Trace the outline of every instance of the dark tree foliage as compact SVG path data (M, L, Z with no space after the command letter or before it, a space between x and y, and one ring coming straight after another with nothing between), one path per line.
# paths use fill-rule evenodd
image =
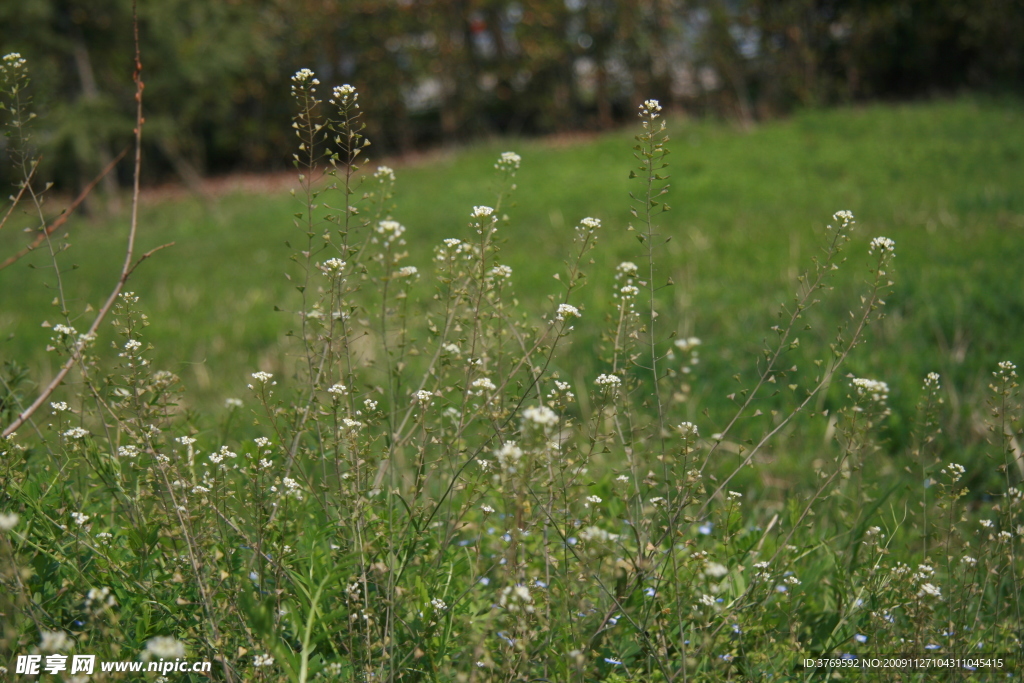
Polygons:
M1024 79L1024 0L217 0L140 1L144 49L150 178L173 173L191 183L207 172L282 166L288 162L289 122L288 78L298 67L314 68L326 90L350 82L366 94L361 100L374 144L391 151L462 140L489 133L529 134L611 126L634 115L637 105L651 96L677 108L750 120L776 115L801 106L818 106L870 98L906 98L965 89L1020 89ZM45 173L70 190L83 184L130 140L132 127L130 0L35 0L0 3L0 52L21 52L29 61L45 127L36 137L48 165Z

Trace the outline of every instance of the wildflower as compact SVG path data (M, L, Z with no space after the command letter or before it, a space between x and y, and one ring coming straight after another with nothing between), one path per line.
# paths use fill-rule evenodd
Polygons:
M379 234L383 236L386 244L391 244L400 239L402 234L405 232L406 228L396 221L392 220L381 220L378 224L375 230Z
M438 598L431 599L431 604L435 611L441 612L446 610L448 607L446 603L442 600Z
M44 630L40 632L40 637L39 650L45 652L60 652L69 649L74 646L74 642L64 631L52 631Z
M192 494L203 494L211 492L208 487L201 485L195 485L192 489Z
M500 466L504 469L508 469L515 466L523 455L523 451L513 442L507 442L493 452L498 460Z
M328 393L339 396L345 395L349 391L345 385L340 383L336 383L326 390Z
M699 435L697 426L691 422L682 422L677 427L680 431L683 437L695 437Z
M396 179L393 169L384 165L380 165L373 174L373 177L379 180L386 180L394 183Z
M604 662L614 665L621 665L624 663L620 660L619 660L612 658L604 658Z
M619 289L619 293L623 299L629 299L634 298L639 295L639 290L636 286L632 285L625 285Z
M491 216L494 212L493 208L485 206L474 206L471 217L476 218L483 218Z
M68 430L63 433L63 436L70 438L77 439L85 438L90 433L84 429L79 427L75 427Z
M925 583L920 586L920 589L917 595L919 597L926 596L941 599L941 589L930 583Z
M674 345L683 352L691 351L696 347L702 344L702 340L696 337L692 336L687 338L682 338L675 340Z
M517 153L510 151L506 151L501 154L494 167L497 170L508 172L514 172L520 168L521 157Z
M358 94L355 88L347 83L343 85L335 87L332 91L332 99L329 101L336 106L343 107L353 104L357 108L360 106L356 103L358 99Z
M710 535L713 530L713 523L709 522L706 522L698 527L698 532L703 535Z
M533 603L533 599L527 587L521 583L514 586L508 586L503 589L499 599L499 606L511 612L522 610L532 614L535 610Z
M936 390L939 388L940 374L933 372L929 372L924 381L924 390Z
M68 405L64 402L51 402L51 407L55 413L63 412L68 410Z
M256 380L262 384L267 384L273 377L274 374L262 371L259 371L251 374L252 378Z
M20 518L17 513L0 513L0 531L8 531L14 528L17 524Z
M395 277L400 278L409 278L414 277L418 275L418 271L417 267L413 266L405 266L396 271Z
M485 504L480 506L481 511L486 515L492 514L494 512L494 508L489 505Z
M598 386L602 386L612 388L620 386L622 383L620 378L614 375L606 374L602 374L594 381Z
M431 392L424 390L418 390L413 396L413 401L422 405L426 405L430 403L433 395Z
M646 116L653 120L659 116L659 112L661 112L662 108L658 100L654 99L648 99L639 107L641 117Z
M347 265L345 261L337 258L330 258L321 265L321 270L328 274L333 274L340 273L345 267Z
M497 265L488 272L493 278L508 279L511 277L513 271L508 265Z
M870 244L869 253L873 253L876 249L884 255L885 253L894 254L895 242L889 238L883 237L875 237Z
M138 446L133 445L129 444L128 445L120 446L117 453L119 457L134 458L138 456L139 452Z
M497 388L489 378L484 377L473 381L470 387L475 390L474 393L479 396L488 391L493 392Z
M789 576L784 579L784 583L791 585L800 585L801 581L795 576Z
M595 495L591 495L586 498L587 502L593 504L599 504L604 501L600 497Z
M743 494L738 492L733 491L729 491L728 494L728 498L731 500L735 500L739 499L743 497Z
M581 315L580 311L574 306L567 304L559 304L557 311L556 320L561 321L565 321L566 316L579 318Z
M994 523L992 520L988 519L982 519L984 520L980 520L981 527L982 526L986 528L992 528L994 527Z
M147 659L151 657L157 657L163 659L168 659L183 658L185 655L185 649L184 644L172 637L166 636L157 636L148 640L146 646L146 651L144 655Z
M89 516L79 512L72 512L71 516L74 522L80 526L82 526L86 524L90 518Z
M710 607L715 605L715 599L713 596L706 594L702 594L700 600L701 604L705 605Z
M621 275L629 278L636 277L638 273L638 267L635 263L628 261L623 261L616 268L616 279Z
M315 77L314 72L307 68L302 68L295 73L292 78L292 82L300 85L308 82L314 84L319 84L319 81Z
M971 567L975 567L977 563L977 559L971 556L965 556L961 558L961 562Z
M259 448L268 448L273 444L269 438L260 436L262 437L257 437L253 440Z
M101 608L106 607L113 607L117 604L114 596L110 594L112 590L108 587L102 587L100 588L91 588L88 592L86 598L86 606L91 607L95 605Z
M580 226L589 230L592 231L599 229L601 227L601 223L600 219L595 218L591 217L585 217L580 222Z
M956 463L952 463L940 471L944 474L947 474L951 478L953 483L957 483L966 471L962 465Z
M705 576L713 578L720 578L728 574L728 569L726 566L716 562L708 562L703 572Z
M377 401L368 398L363 400L363 404L367 411L371 412L376 410L378 405Z
M461 353L461 349L456 344L452 343L446 343L441 349L446 353L454 355L458 355Z
M545 406L533 406L526 408L523 412L523 418L527 421L543 427L554 427L558 422L558 415L552 410Z
M226 398L225 401L225 408L231 410L229 409L233 409L242 408L243 404L242 400L237 398Z
M262 667L269 666L273 665L274 661L274 657L268 654L262 654L254 656L253 665L255 667Z
M74 336L78 333L75 328L62 324L58 324L53 327L54 332L66 336Z
M585 541L614 541L619 538L619 534L613 534L597 526L589 526L580 531L579 537Z
M876 380L860 378L853 378L852 383L860 397L864 397L869 396L871 400L877 403L883 403L888 399L889 388L886 382Z

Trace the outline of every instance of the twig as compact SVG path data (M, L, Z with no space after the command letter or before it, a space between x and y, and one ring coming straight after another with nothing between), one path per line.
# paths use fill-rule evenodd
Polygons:
M16 419L3 430L2 436L7 437L25 423L62 383L67 374L80 358L88 339L94 338L99 327L121 292L130 274L139 263L133 264L134 246L138 223L138 210L140 191L142 126L144 122L142 110L142 96L144 85L141 76L142 65L138 50L137 23L136 25L136 46L134 79L136 86L136 107L135 148L131 213L130 226L124 262L119 277L108 297L86 334L77 341L69 357L55 377L40 393L34 402L18 415ZM148 256L163 247L159 247L143 256L139 261L145 260Z
M96 186L124 157L130 148L126 148L103 169L83 190L67 209L49 226L43 228L32 243L0 264L0 270L7 268L41 245L45 239L63 225L71 215L93 190ZM15 205L29 184L27 180L15 200ZM4 221L0 223L0 227L8 220L6 215ZM14 203L8 213L14 209Z
M0 220L0 230L4 226L25 193L38 167L38 159L37 163L33 164L32 167L24 181L21 185L18 193L13 199L11 204L7 212L4 216L3 220Z

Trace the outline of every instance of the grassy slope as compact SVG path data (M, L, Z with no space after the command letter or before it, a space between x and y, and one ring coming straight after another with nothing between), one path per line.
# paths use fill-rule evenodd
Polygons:
M1004 358L1024 364L1024 291L1019 284L1024 259L1024 113L1018 101L964 100L941 103L810 112L742 132L721 124L674 121L670 128L671 212L664 215L661 232L673 239L659 249L661 272L678 283L666 291L662 329L705 339L694 391L716 419L725 418L723 399L734 373L749 371L778 305L792 297L798 272L807 267L833 211L851 209L860 223L840 282L854 287L865 272L867 240L880 234L897 242L896 290L889 300L887 321L873 332L875 343L857 351L849 368L854 374L885 379L894 387L895 423L914 405L921 377L930 370L941 372L955 402L977 402L993 365ZM225 396L242 396L249 372L259 367L279 370L286 361L281 343L292 318L273 309L295 307L294 291L282 275L288 269L286 239L301 239L291 223L299 204L285 193L278 196L230 196L211 201L184 199L144 207L140 250L173 240L178 244L141 267L130 283L151 315L148 340L156 346L155 364L179 373L191 390L186 402L198 408L216 408ZM600 217L605 225L590 282L581 299L588 312L576 338L579 350L593 349L615 263L644 258L639 244L627 231L630 190L641 191L639 181L627 181L633 133L627 130L583 142L497 141L399 169L396 218L409 227L410 263L429 273L431 247L445 237L464 237L470 206L493 203L492 163L497 154L512 147L524 157L505 252L525 307L540 312L559 285L550 278L566 255L573 225L584 216ZM42 252L0 273L0 358L20 358L38 368L48 368L42 319L57 320L51 307L53 275ZM65 264L81 266L64 277L76 316L108 291L121 258L124 223L75 223ZM854 301L854 290L838 288L835 301L822 304L825 323L801 338L811 357ZM0 253L7 253L22 238L13 229L0 236ZM593 361L574 378L580 381L603 369ZM950 428L971 433L970 409L964 408L963 423ZM88 314L76 326L88 327Z

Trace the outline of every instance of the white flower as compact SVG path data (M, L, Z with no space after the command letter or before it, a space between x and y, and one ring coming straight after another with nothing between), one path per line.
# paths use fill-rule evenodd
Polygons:
M801 581L797 577L793 576L789 576L784 579L784 582L790 585L800 585Z
M429 404L433 396L433 395L430 391L422 390L418 390L413 396L413 401L422 405Z
M72 512L71 516L74 522L81 526L87 523L90 518L89 516L79 512Z
M307 68L302 68L295 73L292 78L293 83L299 84L303 84L310 82L314 84L318 84L318 81L315 77L314 72Z
M594 381L598 386L617 387L621 385L622 383L620 378L614 375L606 374L602 374Z
M729 491L728 494L728 498L731 500L735 500L739 499L743 497L743 494L735 491Z
M495 391L497 387L494 384L489 378L484 377L473 381L470 387L476 391L474 391L475 395L482 395L486 392L491 392Z
M441 612L446 610L448 606L444 601L438 598L431 599L431 604L435 611Z
M994 523L992 520L988 519L982 519L984 520L980 520L980 523L983 527L988 528L992 528L994 527Z
M489 273L491 277L505 279L507 279L511 277L513 271L508 265L498 265L491 269Z
M715 606L715 599L713 596L706 594L702 594L700 601L703 605L708 606Z
M518 583L515 587L508 586L503 589L499 599L499 606L506 609L511 612L522 610L530 613L534 612L533 600L527 587Z
M966 564L969 566L974 567L977 563L977 559L970 556L965 556L961 558L961 562Z
M456 344L452 343L446 343L441 349L446 353L454 355L458 355L461 353L461 349Z
M630 299L638 296L639 292L639 288L633 285L625 285L620 288L619 292L621 296L625 299Z
M682 338L675 340L674 345L679 349L684 352L690 351L696 347L702 344L701 339L692 336L684 339Z
M933 372L929 372L924 381L924 390L935 390L939 389L940 374Z
M957 463L952 463L940 471L944 474L947 474L952 479L952 483L957 483L966 471L965 468L961 465Z
M616 268L616 278L621 275L632 278L637 276L638 272L638 267L635 263L628 261L623 261Z
M558 422L558 417L556 413L546 406L533 406L526 408L523 412L524 419L528 421L544 427L550 427L555 426Z
M208 487L201 485L194 485L191 491L194 494L203 494L211 492Z
M348 84L340 86L337 86L333 89L331 103L337 106L342 107L358 101L358 94L355 88ZM358 104L354 105L358 108Z
M63 433L63 436L70 438L78 439L85 438L90 433L84 429L79 427L75 427L68 430Z
M482 504L480 509L483 513L487 515L491 514L495 511L494 508L486 504Z
M494 166L495 169L508 172L514 172L520 168L521 157L517 153L510 151L502 153Z
M51 402L51 407L55 413L67 411L68 407L67 403L63 402Z
M854 222L854 217L853 213L847 210L840 210L833 215L833 219L839 221L841 220L843 222L844 226Z
M601 227L601 223L600 219L595 218L591 217L585 217L580 222L580 226L587 229L591 231L599 229Z
M329 274L336 273L340 273L345 267L347 265L345 261L337 258L330 258L321 265L321 270Z
M137 457L139 453L138 447L134 445L129 444L122 446L118 447L117 455L120 457L133 458Z
M726 576L729 571L726 566L716 562L708 562L705 567L703 573L706 576L712 578L720 578Z
M11 513L0 513L0 531L8 531L14 528L17 524L20 518L18 514L13 512Z
M257 437L253 440L259 448L268 448L273 444L269 438L260 436L262 437Z
M677 427L680 431L683 437L698 436L698 427L694 423L690 422L681 422Z
M872 239L870 244L869 253L873 253L877 249L883 254L887 253L894 254L895 242L887 237L876 237Z
M376 227L376 232L384 237L386 243L390 244L400 239L401 235L405 232L406 228L396 221L392 220L381 220Z
M73 327L62 324L58 324L53 327L53 331L61 335L70 336L74 336L78 333Z
M507 442L493 452L498 461L500 466L505 469L515 466L523 455L523 451L517 446L515 442Z
M242 400L237 398L226 398L225 401L225 409L233 409L242 408L243 404Z
M889 388L886 382L876 380L860 378L855 378L851 382L856 389L859 396L864 397L870 397L871 400L878 403L883 403L888 399Z
M163 659L168 659L183 658L185 655L185 649L184 644L172 637L164 636L157 636L148 640L146 646L146 652L147 658L152 657L157 657Z
M395 277L400 278L406 278L413 277L418 275L418 268L414 266L405 266L396 271Z
M620 536L617 534L613 534L597 526L588 526L580 531L579 536L583 541L602 541L607 542L617 540Z
M476 218L483 218L488 217L493 215L494 209L490 207L484 206L474 206L471 217Z
M326 390L328 393L340 396L347 394L348 390L345 385L340 383L336 383Z
M262 667L269 666L273 665L274 661L274 657L268 654L263 654L259 655L256 655L253 660L253 667Z
M363 400L363 404L367 411L371 412L377 409L378 404L377 401L368 398Z
M566 316L580 318L581 314L577 308L568 304L559 304L557 311L556 320L561 321L565 320Z
M261 383L268 383L273 377L274 374L262 371L252 373L251 377Z
M586 498L587 502L591 504L599 504L604 501L597 495L591 495Z
M654 99L648 99L640 106L641 116L646 115L653 119L658 117L658 112L662 111L662 108L658 100Z
M917 595L919 597L926 596L941 599L941 592L940 588L930 583L923 583Z
M393 169L387 166L383 165L377 168L373 175L373 176L379 180L387 180L391 182L395 182L395 175Z
M134 339L130 339L124 344L124 349L130 353L135 351L139 349L142 345L140 341Z
M40 632L40 638L39 649L44 652L60 652L69 649L74 646L74 642L64 631L52 631L44 630Z

